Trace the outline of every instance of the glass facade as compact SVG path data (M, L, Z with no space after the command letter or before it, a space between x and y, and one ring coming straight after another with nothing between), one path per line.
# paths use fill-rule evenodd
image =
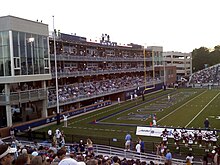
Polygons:
M6 32L0 32L0 76L12 76L11 67L11 62L13 62L14 66L14 72L15 76L22 75L46 74L49 74L49 67L48 60L49 62L48 43L48 37L39 35L21 32L13 31L12 32L13 61L11 61L10 52L10 44L9 33L8 31Z
M13 37L13 46L14 58L14 67L15 75L24 75L43 74L47 74L49 73L48 58L49 57L48 52L48 37L34 34L13 31L12 33Z

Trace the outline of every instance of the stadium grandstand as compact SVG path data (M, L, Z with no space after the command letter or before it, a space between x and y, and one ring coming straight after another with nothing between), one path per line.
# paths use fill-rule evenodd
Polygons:
M95 105L89 109L95 109L96 106L106 106L115 102L120 96L121 102L130 99L130 95L135 93L139 96L150 88L161 89L164 84L164 71L162 53L162 47L151 47L145 48L141 45L131 44L121 46L114 42L110 41L110 35L102 35L99 42L93 42L89 41L84 37L62 33L56 30L49 36L48 25L39 22L31 21L11 16L7 16L0 19L1 22L11 23L10 26L1 27L1 44L5 49L1 49L4 58L1 62L0 100L1 108L0 116L2 119L0 123L1 128L5 128L1 136L5 136L12 125L20 131L25 130L30 126L35 127L64 118L62 114L69 111L73 112L83 107ZM166 85L175 83L175 67L167 66ZM22 24L23 28L17 27ZM58 98L56 92L58 90ZM56 86L56 80L58 81Z
M216 64L216 65L211 66L199 71L194 73L190 76L189 85L193 87L201 88L206 87L210 88L214 87L214 88L219 86L220 84L220 64Z

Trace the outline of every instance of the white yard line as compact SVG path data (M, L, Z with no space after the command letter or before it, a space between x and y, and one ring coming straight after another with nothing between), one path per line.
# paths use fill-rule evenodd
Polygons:
M217 97L218 97L218 96L220 93L220 91L213 99L208 102L208 104L206 104L206 105L199 113L198 112L196 116L194 116L194 117L185 127L189 126L195 119L199 116L210 103Z
M201 95L206 92L208 91L205 91L203 92L197 96L188 101L182 105L171 112L157 121L158 122L162 121L164 119L172 114L187 104Z

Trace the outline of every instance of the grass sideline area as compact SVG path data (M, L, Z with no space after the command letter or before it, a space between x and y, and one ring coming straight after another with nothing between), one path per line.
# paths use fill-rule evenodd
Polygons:
M208 89L196 89L189 88L185 89L168 89L164 91L162 90L151 94L145 95L145 100L143 101L141 97L135 100L130 100L104 108L82 115L73 118L68 120L68 128L63 127L63 122L60 126L55 124L48 127L41 128L39 131L47 132L50 127L54 132L56 128L63 130L65 134L86 137L84 136L91 137L92 139L99 138L123 139L128 131L135 142L138 137L135 135L137 126L148 126L152 120L152 115L156 114L157 120L157 124L164 127L204 128L204 122L205 118L209 118L211 129L220 129L220 115L219 111L220 107L220 90L216 89L206 90ZM146 137L142 137L143 140L157 143L161 142L161 138ZM170 100L168 100L168 95L170 95Z

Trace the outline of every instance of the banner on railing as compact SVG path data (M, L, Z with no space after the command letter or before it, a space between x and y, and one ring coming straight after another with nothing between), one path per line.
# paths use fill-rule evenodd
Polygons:
M136 135L147 136L160 137L165 128L153 127L143 127L137 126L136 133ZM168 132L168 136L171 137L173 137L172 133L173 131L173 129L167 128L166 128Z
M162 132L166 129L163 127L145 127L137 126L136 133L136 135L145 136L161 137ZM173 138L173 136L174 128L166 128L167 132L168 132L168 136L169 138ZM192 133L192 135L195 131L195 129L185 129L188 133ZM180 134L181 130L180 128L176 128L176 129ZM201 130L201 131L203 134L208 130L203 130L205 129ZM218 131L220 130L215 130ZM198 129L197 130L198 132Z

